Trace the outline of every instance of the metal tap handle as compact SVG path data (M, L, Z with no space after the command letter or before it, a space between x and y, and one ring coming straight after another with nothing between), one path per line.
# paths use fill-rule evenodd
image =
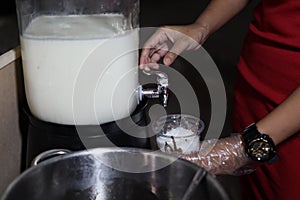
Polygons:
M141 92L142 96L146 96L150 98L159 98L162 106L163 105L165 107L167 106L168 98L168 78L167 74L161 71L154 70L148 71L143 70L143 73L147 75L156 75L157 77L157 89L146 89L148 90L141 89Z
M167 107L168 99L168 85L165 86L159 85L158 86L159 89L158 89L160 92L159 97L161 105L163 105L163 107Z

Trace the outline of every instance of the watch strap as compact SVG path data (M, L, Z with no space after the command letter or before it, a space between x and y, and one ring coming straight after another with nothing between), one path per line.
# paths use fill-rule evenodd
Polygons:
M255 123L250 124L248 127L247 126L244 130L242 134L245 144L247 144L254 139L260 137L262 135L257 129L257 127Z
M269 160L266 161L270 164L278 160L278 157L275 150L274 149L275 145L272 139L272 138L265 134L259 132L255 123L250 124L247 128L245 128L242 134L243 140L244 140L245 150L247 154L248 154L250 158L254 158L253 157L249 151L249 145L251 142L252 141L257 139L258 138L263 138L270 142L269 143L273 150L269 151Z

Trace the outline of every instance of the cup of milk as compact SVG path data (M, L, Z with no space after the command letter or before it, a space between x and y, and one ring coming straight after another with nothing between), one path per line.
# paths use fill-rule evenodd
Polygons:
M200 144L199 145L200 140L200 136L203 131L205 126L203 121L201 119L191 115L179 114L172 114L170 115L166 115L161 117L152 123L152 129L156 135L156 140L157 146L161 151L170 153L187 154L194 152L199 150Z

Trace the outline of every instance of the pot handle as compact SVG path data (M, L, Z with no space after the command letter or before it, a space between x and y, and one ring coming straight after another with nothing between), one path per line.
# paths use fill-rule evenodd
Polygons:
M49 150L39 154L39 155L34 158L31 164L31 166L35 166L44 161L51 158L64 155L72 153L72 151L65 149L51 149L53 150Z

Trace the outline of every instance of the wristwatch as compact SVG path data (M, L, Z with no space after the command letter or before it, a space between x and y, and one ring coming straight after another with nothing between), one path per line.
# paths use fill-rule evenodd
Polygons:
M252 160L262 162L267 162L270 164L278 160L278 157L275 150L275 145L271 137L258 131L255 123L254 123L245 128L245 129L242 134L243 141L245 146L245 150L248 155Z

